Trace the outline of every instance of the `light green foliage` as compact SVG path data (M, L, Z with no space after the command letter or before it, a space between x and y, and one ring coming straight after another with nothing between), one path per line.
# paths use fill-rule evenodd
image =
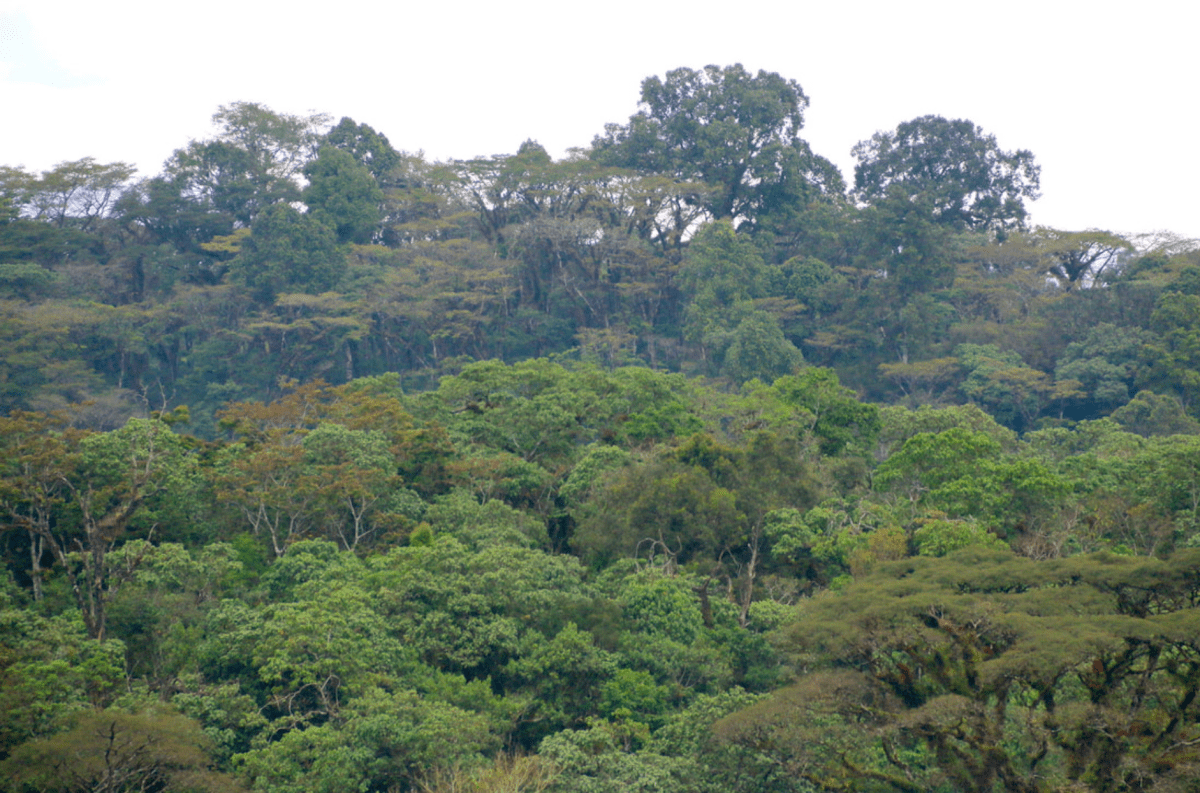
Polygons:
M534 696L538 713L532 719L535 723L524 731L527 737L540 737L558 729L577 726L596 715L604 705L602 695L609 689L607 684L616 671L617 659L613 654L595 646L593 637L569 621L554 637L547 639L534 634L527 635L526 647L520 658L509 663L504 673Z
M634 633L661 636L686 645L693 643L703 626L703 618L689 580L683 577L668 577L655 573L647 573L635 578L628 579L623 588L620 597L626 622Z
M572 470L559 490L560 497L571 507L583 502L606 474L629 464L632 459L628 452L617 447L593 444Z
M582 568L573 557L553 556L522 546L503 543L481 544L477 552L469 549L450 536L438 536L429 546L398 548L371 560L371 586L377 593L377 607L386 620L390 630L427 663L447 671L464 672L476 678L498 673L501 667L520 652L522 636L529 630L552 624L555 610L586 596L582 583Z
M1007 549L1007 544L1000 538L988 532L986 528L972 519L948 519L935 517L918 520L919 526L913 533L913 541L920 556L944 556L952 552L971 546L981 546L990 548Z
M787 406L807 411L812 432L820 439L822 453L828 455L862 452L871 448L880 428L878 407L872 404L860 402L853 391L841 385L835 372L829 368L809 367L798 374L778 378L771 387L769 392Z
M1121 424L1110 418L1093 421L1081 421L1069 429L1058 427L1026 433L1022 439L1033 450L1045 459L1070 464L1079 456L1090 452L1104 456L1125 456L1145 447L1142 439L1122 428Z
M371 687L347 705L340 722L290 731L283 738L233 758L239 773L251 782L251 790L267 793L340 793L347 791L392 789L411 786L433 768L480 762L482 751L496 746L481 717L448 704L426 700L413 691L394 691Z
M267 719L259 712L259 703L241 691L240 685L235 681L212 686L206 686L195 692L183 691L172 697L170 703L184 715L196 720L201 726L211 742L213 755L223 766L235 753L248 750L252 736L267 725Z
M588 385L589 372L575 375L544 359L508 366L498 361L479 362L466 367L459 375L443 379L437 393L439 400L456 411L448 423L452 431L462 432L469 439L516 455L529 462L555 462L571 454L575 446L597 418L594 401L598 396Z
M401 485L397 475L395 454L388 437L380 430L353 430L340 424L322 423L302 438L301 445L304 482L299 487L312 487L314 521L323 526L325 536L336 537L343 548L356 548L362 541L384 533L390 528L400 528L421 516L423 505L417 495Z
M570 793L668 793L681 789L680 776L688 771L686 760L645 752L632 751L644 731L626 724L594 720L587 729L561 732L543 739L539 747L539 755L554 763L559 772L554 789Z
M1014 431L997 423L993 417L974 404L957 406L939 407L924 405L915 410L897 406L880 407L881 429L879 439L880 453L886 456L910 438L919 433L938 433L956 427L989 435L1007 452L1016 448L1017 435Z
M646 672L624 669L618 669L604 685L601 694L600 714L609 719L625 718L656 726L666 708L669 691L667 687L656 684L652 676Z
M949 482L973 476L981 460L999 457L1000 444L989 435L958 427L936 433L922 432L908 438L900 449L892 454L876 469L874 480L877 489L901 490L914 499L922 492Z
M119 640L88 641L83 623L77 615L68 613L52 617L43 616L23 606L11 581L6 579L0 586L0 755L6 754L22 742L52 734L63 727L73 713L110 703L124 681L124 644Z
M436 533L452 537L474 552L484 547L495 545L529 548L544 529L526 513L516 509L499 500L493 499L480 503L473 494L463 489L456 489L435 500L425 514L425 519Z
M556 764L560 772L555 789L583 793L617 793L625 790L696 793L782 793L803 790L753 752L726 745L715 745L711 738L711 725L729 714L754 702L758 697L736 688L714 695L701 695L687 708L678 712L649 736L635 723L619 720L592 720L586 729L559 733L543 740L538 753Z
M1125 482L1132 485L1137 500L1171 517L1174 531L1180 539L1194 545L1200 530L1200 437L1192 435L1157 439L1130 462L1130 476Z
M202 512L203 482L198 461L184 438L175 434L165 423L156 420L130 419L122 428L109 432L90 435L79 444L84 481L77 488L88 490L86 510L91 512L96 520L102 520L117 511L133 530L146 531L154 527L159 537L188 536L193 534L192 524Z
M985 526L1006 536L1010 530L1025 532L1040 528L1069 490L1068 482L1040 461L1001 456L999 443L986 434L957 427L935 434L918 432L876 469L874 481L877 489L905 495L913 505L919 504L928 509L940 510L956 518L973 517L983 521Z

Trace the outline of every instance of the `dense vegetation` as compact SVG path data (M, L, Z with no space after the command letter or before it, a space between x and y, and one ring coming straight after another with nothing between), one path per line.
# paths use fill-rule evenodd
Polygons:
M558 162L529 140L514 155L432 164L356 120L288 116L248 102L220 108L215 138L189 142L146 180L125 163L65 162L44 173L0 167L0 553L0 789L12 791L696 791L1195 791L1200 765L1200 247L1185 240L1029 227L1027 201L1038 197L1039 170L1030 151L1007 151L970 121L923 116L859 143L853 187L800 137L809 100L795 80L736 67L678 70L644 81L639 112Z

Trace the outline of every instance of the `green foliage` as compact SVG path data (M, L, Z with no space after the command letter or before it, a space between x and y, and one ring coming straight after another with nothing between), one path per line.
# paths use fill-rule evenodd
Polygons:
M1189 747L1192 676L1196 661L1194 615L1176 599L1196 589L1196 555L1179 555L1165 562L1103 555L1040 563L974 548L939 560L910 560L881 567L876 574L836 594L807 603L789 641L820 658L831 671L806 675L794 692L785 692L723 731L726 739L738 744L757 739L759 747L822 786L836 780L857 790L879 781L901 790L924 789L940 773L959 790L990 790L1007 779L1033 791L1074 783L1092 790L1111 790L1137 778L1166 782L1187 777L1198 760ZM874 737L849 754L845 743L856 723ZM1153 695L1172 715L1147 721ZM780 732L786 724L804 725L798 735Z
M1017 435L1012 430L997 423L993 417L974 404L936 408L928 405L912 410L897 406L887 406L880 409L881 424L880 441L881 451L888 453L918 433L938 433L954 428L983 433L991 437L1003 450L1010 451L1016 448Z
M853 391L841 385L835 371L819 367L808 367L798 374L781 377L772 384L770 393L789 407L803 409L810 414L811 430L820 439L822 454L833 455L845 452L860 453L870 449L880 428L878 406L858 401Z
M482 717L442 702L428 701L414 691L389 691L372 687L347 706L343 722L290 731L279 740L234 757L238 772L252 782L251 790L273 793L383 789L412 786L432 769L479 762L483 750L495 748Z
M382 218L381 206L384 196L370 170L364 165L358 163L351 154L331 146L323 146L316 157L302 169L309 182L303 193L303 199L314 217L335 230L339 242L365 244L371 241Z
M1101 410L1118 407L1129 401L1129 388L1138 377L1140 350L1149 339L1149 334L1136 328L1124 328L1103 322L1091 330L1084 341L1070 344L1060 358L1055 370L1055 378L1059 381L1071 379L1078 381L1094 404Z
M989 409L999 422L1017 429L1026 428L1038 414L1051 393L1049 378L1042 372L1027 366L1018 354L991 344L984 345L964 344L955 348L955 354L968 374L960 389L966 398Z
M855 191L865 200L873 202L883 198L895 187L901 196L927 205L938 222L954 227L1002 232L1022 228L1027 214L1023 200L1039 198L1040 168L1029 151L1005 152L998 147L995 138L968 120L948 120L940 116L928 115L902 123L892 132L878 132L869 140L858 142L852 152L858 161L855 170Z
M317 217L300 213L288 205L280 204L266 209L256 219L239 255L230 264L231 276L250 290L263 302L270 302L278 293L295 291L310 294L317 294L333 290L345 273L346 263L345 253L337 247L335 232Z
M215 136L180 148L159 175L132 184L127 166L76 160L39 174L0 165L0 467L0 754L2 789L233 789L230 775L261 791L650 791L804 793L814 790L1186 790L1197 774L1195 559L1200 523L1196 404L1197 252L1186 240L1021 228L1038 176L1028 152L1006 153L972 124L925 116L857 146L860 207L843 200L840 177L798 137L808 99L793 80L734 67L677 70L645 82L638 114L559 161L531 139L515 153L440 164L397 151L370 126L237 103L218 109Z
M1146 390L1138 392L1134 398L1112 412L1111 419L1130 431L1145 437L1181 434L1200 434L1200 423L1187 414L1178 398L1171 395L1165 395Z
M97 710L80 714L68 731L22 744L1 766L9 780L7 788L15 792L27 790L77 792L100 790L123 791L162 789L185 791L235 791L243 789L230 776L211 770L207 750L210 742L193 720L167 710L128 713L114 710Z
M669 71L664 78L651 77L642 82L640 110L624 125L611 124L593 141L592 156L600 162L685 181L703 182L713 189L704 206L712 218L729 218L737 222L808 201L824 193L838 195L844 190L839 173L827 160L815 155L799 136L808 99L797 82L761 70L755 76L737 64L723 68L711 65L699 71L685 68Z
M783 334L777 321L765 312L755 311L740 322L730 335L730 341L725 353L722 373L739 383L754 379L769 382L800 369L804 363L803 355Z
M943 556L966 547L977 546L1001 549L1009 548L1003 540L988 532L986 528L971 519L962 519L928 518L919 521L920 525L913 533L913 541L920 556Z

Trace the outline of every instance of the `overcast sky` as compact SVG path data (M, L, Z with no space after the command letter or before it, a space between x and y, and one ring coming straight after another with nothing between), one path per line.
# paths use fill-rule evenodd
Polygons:
M559 2L353 2L311 4L216 0L194 3L123 0L0 0L0 163L39 170L82 157L135 163L143 176L155 175L173 150L212 133L210 117L220 104L250 100L287 113L323 112L369 124L387 135L394 146L442 160L513 152L527 137L540 141L556 158L572 147L587 146L607 122L624 122L635 111L641 79L682 66L743 64L798 80L811 100L803 136L853 180L852 145L877 131L925 114L970 119L995 135L1002 149L1030 149L1042 166L1042 199L1031 205L1033 222L1065 229L1102 228L1127 234L1163 230L1200 239L1200 71L1195 54L1200 8L1182 0L1123 3L1010 0L1004 3L938 2L787 2L750 4L624 0L571 4Z

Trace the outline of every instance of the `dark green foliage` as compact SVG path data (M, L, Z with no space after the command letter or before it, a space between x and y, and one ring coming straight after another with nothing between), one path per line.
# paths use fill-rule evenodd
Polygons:
M385 198L374 177L367 167L356 162L350 154L330 146L324 146L317 157L306 165L302 171L310 182L301 195L313 217L335 230L339 242L370 243L382 218L381 206Z
M263 302L268 302L281 292L294 291L315 294L332 290L343 276L346 266L346 255L338 246L334 230L316 217L298 212L290 206L279 204L267 209L256 220L240 254L230 264L231 277L242 283Z
M668 72L664 78L648 77L641 86L641 110L625 125L610 124L593 142L592 156L602 163L629 168L644 174L658 174L685 181L699 181L713 188L705 206L712 218L728 218L740 223L828 193L836 195L844 190L840 176L830 162L814 154L799 136L808 99L797 82L761 70L755 76L738 64L728 67L708 66L700 71L684 68Z
M390 144L386 136L366 124L356 124L350 117L343 117L326 135L324 139L325 143L350 154L357 163L367 168L379 183L391 186L392 172L401 164L401 156Z
M927 206L937 221L952 227L1002 232L1022 228L1027 214L1023 200L1039 198L1040 168L1029 151L1005 152L998 147L995 138L968 120L951 120L930 114L900 124L894 132L878 132L870 139L857 144L852 152L859 161L855 169L855 189L862 198L873 203L890 195L907 198Z
M753 312L739 323L730 335L729 345L725 351L722 372L736 383L754 379L770 382L781 376L793 373L804 365L803 354L784 335L776 320L764 312Z

